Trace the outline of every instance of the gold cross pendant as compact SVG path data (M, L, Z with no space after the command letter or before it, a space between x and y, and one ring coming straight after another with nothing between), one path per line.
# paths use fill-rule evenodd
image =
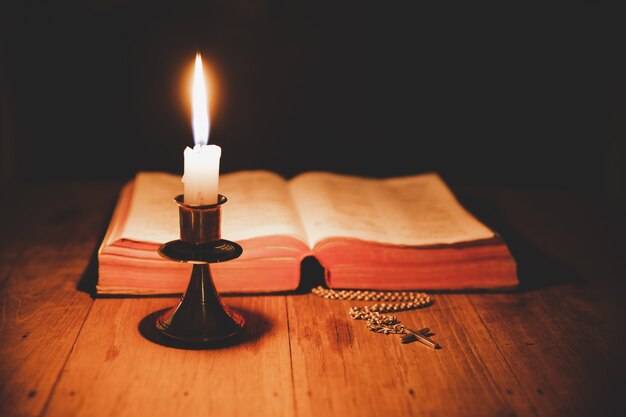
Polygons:
M434 349L440 349L441 347L438 343L434 341L428 337L432 335L429 328L425 328L418 330L413 330L409 328L406 328L406 333L401 335L401 341L403 344L410 343L417 340L426 345Z

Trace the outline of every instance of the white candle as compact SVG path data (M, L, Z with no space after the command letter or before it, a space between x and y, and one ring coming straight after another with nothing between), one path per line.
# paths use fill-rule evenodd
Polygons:
M193 149L187 147L184 152L184 174L183 178L184 188L184 203L191 205L208 205L217 203L218 193L219 165L221 154L221 147L214 145L208 145L210 125L206 87L201 58L199 52L196 56L192 95L193 130L195 145Z
M187 147L184 152L184 203L191 205L208 205L217 203L219 170L219 165L221 153L221 147L214 145L202 145L198 144L192 149Z

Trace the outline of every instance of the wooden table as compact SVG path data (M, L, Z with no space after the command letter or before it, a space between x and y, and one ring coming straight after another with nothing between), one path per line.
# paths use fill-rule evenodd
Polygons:
M23 185L3 189L0 282L2 293L0 348L0 416L326 416L398 416L421 415L462 416L548 416L621 415L625 408L625 310L623 301L626 278L625 247L619 227L587 197L565 192L477 188L458 191L464 202L505 236L519 262L523 287L514 293L434 293L435 304L427 309L399 314L402 320L415 327L430 326L443 348L437 351L416 343L401 345L397 337L370 333L362 322L351 321L345 313L351 303L320 299L306 293L259 296L227 297L225 301L249 317L245 343L213 350L183 350L152 343L149 332L152 314L174 304L175 298L92 298L88 292L96 276L95 254L119 191L120 183L52 183Z

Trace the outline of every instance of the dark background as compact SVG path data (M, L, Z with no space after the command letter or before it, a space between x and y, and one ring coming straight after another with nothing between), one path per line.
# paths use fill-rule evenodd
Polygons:
M382 177L436 170L452 184L502 185L571 189L598 194L611 203L623 207L626 128L623 10L571 2L565 6L548 5L434 7L399 1L346 2L260 0L164 1L23 1L2 5L2 180L129 179L137 170L163 170L182 174L182 150L193 143L188 110L181 98L183 75L199 49L213 69L218 90L210 142L222 146L222 173L245 169L268 168L289 177L306 170L324 170Z

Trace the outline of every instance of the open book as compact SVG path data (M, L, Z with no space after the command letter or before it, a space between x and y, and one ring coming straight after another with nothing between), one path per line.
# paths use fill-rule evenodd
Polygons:
M440 289L511 288L517 285L516 265L506 245L499 236L464 209L442 179L435 173L386 179L375 179L320 172L308 172L287 180L270 171L243 171L220 176L220 192L229 199L222 207L222 238L238 242L245 250L240 258L211 266L216 285L221 293L293 291L299 285L301 261L308 256L316 257L325 270L325 279L328 287L391 290L414 289ZM101 294L167 294L184 292L189 279L191 265L178 263L161 258L156 251L161 243L179 238L178 208L173 198L182 192L181 178L170 173L142 172L123 188L106 235L99 250L99 279L96 291Z

